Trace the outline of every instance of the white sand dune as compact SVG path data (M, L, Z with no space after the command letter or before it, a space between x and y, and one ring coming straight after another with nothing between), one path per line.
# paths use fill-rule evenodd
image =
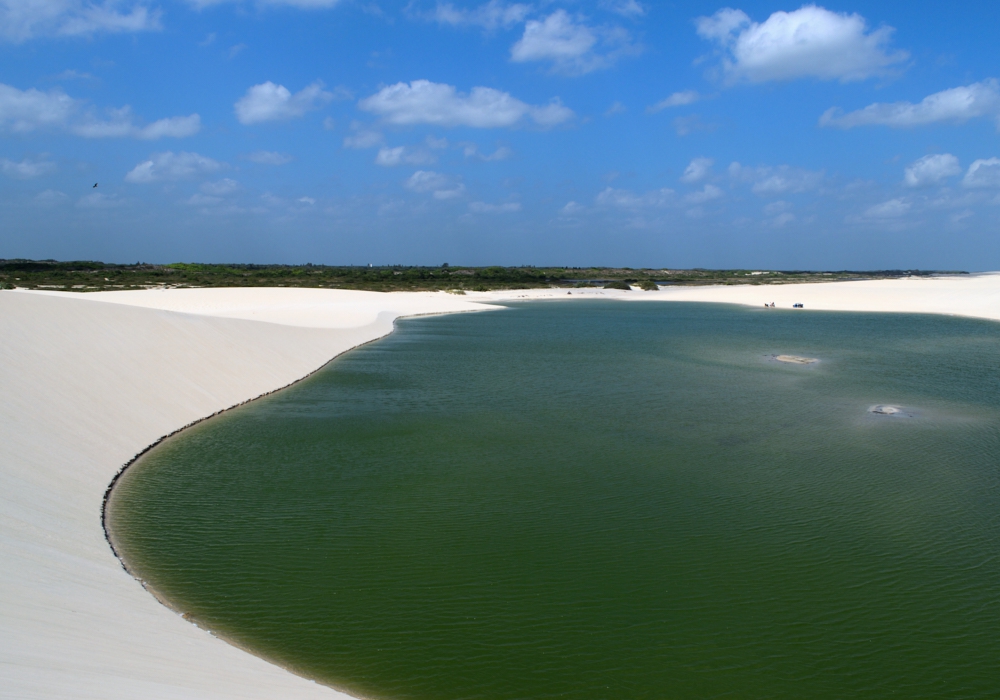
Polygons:
M105 541L101 525L103 491L123 463L162 436L207 415L284 386L312 372L343 351L386 334L398 315L480 310L486 307L446 294L388 294L281 289L223 290L82 294L0 293L0 662L0 698L257 699L331 698L341 694L293 675L210 636L160 604L123 570Z
M442 293L385 294L328 290L268 289L160 290L87 294L0 292L0 630L0 698L286 699L346 697L293 675L212 637L161 605L123 570L105 542L100 520L104 490L123 463L161 437L205 416L284 386L312 372L343 351L388 333L400 315L476 311L491 308L476 301L600 298L718 302L759 306L772 301L785 308L798 301L810 309L954 314L1000 320L1000 274L960 277L798 285L670 288L655 292L537 290L455 296Z

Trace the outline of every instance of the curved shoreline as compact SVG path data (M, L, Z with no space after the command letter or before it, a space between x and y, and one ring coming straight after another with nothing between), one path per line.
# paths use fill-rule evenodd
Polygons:
M325 369L345 354L385 338L396 330L396 320L439 314L414 314L393 318L392 329L389 333L355 345L330 358L326 363L286 385L263 393L193 421L159 438L134 456L120 468L106 488L101 506L101 524L107 544L125 572L159 603L193 625L231 646L298 677L342 694L356 700L368 700L365 696L350 693L346 690L315 679L290 665L268 657L227 635L200 624L198 620L183 610L151 584L136 573L115 544L115 538L108 519L110 504L115 488L132 468L137 466L142 459L156 448L191 428L249 404L286 390L307 380Z

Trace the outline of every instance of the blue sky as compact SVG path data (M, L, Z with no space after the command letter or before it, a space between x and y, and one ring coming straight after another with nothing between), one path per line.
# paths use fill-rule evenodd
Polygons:
M173 1L0 0L0 257L168 261L305 262L336 264L534 264L841 269L903 268L1000 269L1000 94L997 39L1000 5L992 3L881 2L811 5L761 3L656 3L640 0L473 2L326 0L207 0Z

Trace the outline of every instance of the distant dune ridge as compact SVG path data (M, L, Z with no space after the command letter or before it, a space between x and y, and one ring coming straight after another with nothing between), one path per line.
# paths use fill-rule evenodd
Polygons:
M101 504L107 486L124 463L163 436L208 415L293 383L344 351L387 334L399 316L488 310L495 307L480 303L510 300L592 298L740 303L756 307L772 302L791 313L792 303L804 303L805 310L941 313L1000 320L1000 273L969 276L790 285L666 288L659 291L579 290L529 290L452 295L443 293L383 293L317 289L253 288L181 289L87 294L0 291L0 446L0 556L5 564L0 570L0 697L133 699L332 698L344 695L302 679L212 637L162 606L123 570L106 543L101 526Z

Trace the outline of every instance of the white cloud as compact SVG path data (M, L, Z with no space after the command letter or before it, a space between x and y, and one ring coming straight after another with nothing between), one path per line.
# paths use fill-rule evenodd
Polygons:
M134 123L131 108L127 106L116 110L109 110L110 120L98 120L92 116L71 127L73 133L88 138L134 138L144 140L157 140L163 137L183 138L197 134L201 128L200 116L196 113L186 117L173 117L161 119L145 126L139 126Z
M465 189L461 183L455 184L448 176L432 171L418 170L404 182L404 187L412 191L420 193L431 193L435 199L444 200L454 198L463 194Z
M0 160L0 168L5 176L16 179L33 179L53 172L57 169L54 163L46 161L34 161L29 159L25 159L19 162L12 161L5 158Z
M124 178L127 182L144 184L159 181L184 179L216 172L224 168L225 164L196 153L188 152L175 153L169 151L153 154L150 159L136 165Z
M50 205L62 203L68 199L68 195L58 190L47 189L37 195L33 198L35 203L41 205Z
M0 129L16 133L25 133L48 127L64 127L79 108L79 102L57 89L45 92L32 88L23 91L8 85L0 84Z
M339 4L340 0L261 0L260 4L264 6L286 6L306 10L325 9L333 7ZM187 0L194 6L199 9L224 4L230 2L235 3L239 3L243 0Z
M596 196L595 203L600 206L633 209L652 207L662 207L676 202L675 193L672 189L664 188L641 194L637 194L627 190L608 187Z
M688 165L680 179L684 182L689 183L694 183L699 181L711 174L711 168L714 163L713 159L705 158L695 158Z
M764 23L753 22L743 11L726 8L709 17L701 17L696 22L698 35L716 43L722 55L721 67L728 83L746 81L756 83L809 77L826 80L854 81L887 74L892 67L907 59L909 55L903 51L890 52L887 46L893 31L889 26L870 31L864 18L857 14L835 13L815 5L807 5L792 12L775 11Z
M379 132L372 129L360 122L354 121L351 125L353 134L344 138L343 143L343 148L348 148L361 150L375 147L381 145L384 139L383 135Z
M637 18L645 15L646 11L645 7L636 0L601 0L600 5L601 8L630 18Z
M698 132L711 132L716 129L716 125L704 122L698 114L693 114L682 117L678 117L674 119L672 123L678 136L686 136Z
M164 137L182 138L193 135L199 132L201 127L200 117L197 113L184 117L171 117L158 120L144 127L136 128L135 137L146 140L154 140Z
M379 92L359 102L359 108L381 116L385 122L398 125L428 124L447 127L462 126L481 128L511 127L528 116L541 126L553 126L571 119L574 113L555 99L545 106L531 106L513 97L508 93L485 87L474 87L467 96L458 92L454 86L422 80L415 80L408 84L404 82L382 88Z
M382 147L379 151L375 160L375 164L390 167L404 164L419 165L427 164L435 162L436 158L429 152L419 149L412 149L402 146L392 148Z
M902 198L895 198L870 207L864 213L864 217L870 219L893 219L901 217L910 211L912 204L908 201Z
M473 9L456 8L450 3L438 3L432 17L437 22L454 26L479 26L489 31L499 28L508 28L525 20L531 9L529 5L514 3L510 4L495 0L490 1Z
M984 81L941 91L928 96L916 104L908 102L874 103L863 109L844 114L839 108L831 108L822 115L819 122L821 126L837 127L846 129L859 126L882 125L897 128L912 127L944 122L961 123L973 118L986 117L997 118L1000 127L1000 85L996 79L989 79Z
M268 81L249 88L246 94L234 104L234 110L238 120L245 125L271 121L283 121L302 116L307 112L333 100L334 94L324 90L322 81L316 81L294 94L282 85Z
M90 81L99 82L98 78L92 74L85 72L81 72L74 69L67 69L56 75L52 76L52 80L60 81L71 80Z
M974 188L991 188L1000 187L1000 158L993 157L988 159L979 159L973 162L970 166L962 182L965 187Z
M581 213L586 208L575 201L569 201L560 209L560 216L564 216L571 217Z
M766 205L763 209L764 213L769 216L772 216L786 212L792 209L793 205L789 202L782 200L777 200Z
M448 140L445 138L436 139L433 135L429 135L425 138L425 142L430 149L438 150L447 149L449 144Z
M505 160L510 157L513 153L511 149L505 146L500 146L491 154L487 155L480 152L476 144L469 142L458 144L463 147L463 153L466 158L470 158L485 162Z
M512 202L500 204L493 204L482 202L470 202L468 206L469 210L474 213L497 214L518 212L522 208L520 203L516 202Z
M782 227L795 220L796 216L789 212L784 212L773 217L770 221L771 225L777 228Z
M257 164L278 166L286 164L294 160L290 155L278 152L266 151L256 151L246 155L246 159Z
M316 201L313 197L304 196L297 199L296 201L302 204L310 206L315 205Z
M615 101L604 113L604 117L611 117L615 115L624 113L628 111L626 106L619 101Z
M515 62L550 61L555 72L573 75L579 75L610 66L622 55L636 52L628 32L621 28L597 28L586 25L582 19L573 17L560 8L544 19L526 21L523 37L511 47L511 60ZM598 45L602 48L601 52L597 51Z
M128 3L109 0L99 4L82 0L0 0L0 37L8 42L19 43L41 36L80 36L87 37L104 33L130 33L160 30L160 10L152 10L141 3Z
M915 161L904 170L904 181L910 187L923 187L936 184L949 177L957 175L962 172L958 159L954 155L948 154L934 154L925 156Z
M222 197L234 193L240 189L239 183L229 178L224 178L214 182L206 182L201 184L199 188L205 194L217 197Z
M676 92L654 105L647 108L647 113L655 113L670 108L692 104L702 99L701 95L696 91L690 89L685 91Z
M729 175L736 181L752 184L751 189L755 194L766 195L789 193L799 193L817 188L823 182L824 171L810 171L785 165L777 166L763 166L755 168L744 166L737 162L733 162L729 167Z
M145 126L136 125L130 106L108 110L109 119L103 120L97 117L83 100L74 99L57 88L45 93L33 88L23 91L8 85L0 84L0 131L19 133L29 133L36 130L58 129L89 138L115 137L154 140L164 137L183 138L197 133L201 127L200 117L197 113L186 117L173 117L162 119Z
M719 187L711 184L705 184L702 190L690 193L685 196L685 201L692 204L701 204L721 197L723 193Z

